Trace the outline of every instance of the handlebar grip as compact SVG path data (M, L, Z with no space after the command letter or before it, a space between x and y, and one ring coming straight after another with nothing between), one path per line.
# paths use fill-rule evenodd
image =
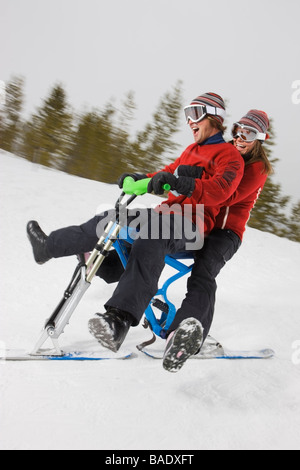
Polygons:
M147 192L148 185L151 179L152 178L148 178L136 181L131 177L129 176L124 179L123 186L123 192L128 195L133 195L133 194L137 195L137 196L146 194ZM163 184L163 189L167 192L171 190L171 186L169 184L165 184L164 186Z
M125 194L132 195L134 194L138 196L142 195L147 193L147 188L151 178L148 178L136 181L131 177L129 176L124 179L123 186L123 190Z

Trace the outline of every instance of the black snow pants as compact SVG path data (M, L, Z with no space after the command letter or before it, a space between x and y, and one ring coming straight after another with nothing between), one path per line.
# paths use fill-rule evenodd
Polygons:
M125 272L117 263L117 269L108 269L110 255L97 274L110 279L116 279L123 272L119 280L118 285L111 299L107 301L105 308L114 307L130 314L133 319L133 326L138 325L148 305L158 289L158 281L165 265L165 256L169 254L175 254L179 252L187 251L188 246L194 253L193 247L201 245L201 236L198 232L197 228L191 221L188 225L185 218L178 214L161 214L151 210L144 209L139 212L137 230L140 236L133 243L128 263ZM50 234L47 241L47 245L51 255L55 258L83 253L93 250L106 224L112 218L112 213L104 213L79 226L72 226L57 230ZM129 215L127 219L131 224L137 216L136 211L128 211ZM110 259L116 263L116 255Z
M238 250L241 244L240 238L232 231L219 229L212 232L205 240L203 248L194 253L195 261L193 269L187 283L187 293L168 331L174 331L184 319L194 317L200 321L204 329L204 340L210 331L214 315L217 285L216 278L222 269ZM158 288L157 282L164 266L164 258L166 254L175 253L183 250L179 243L171 252L169 244L153 243L146 244L134 242L133 252L125 271L112 298L107 302L106 306L116 307L131 313L138 323L142 315ZM134 288L136 290L135 295L131 295ZM142 271L142 279L139 277Z
M175 235L174 223L171 218L171 226L169 239L147 239L140 238L134 242L125 272L116 251L111 252L100 268L97 274L107 282L118 282L118 285L112 297L107 301L105 308L114 307L130 313L133 318L133 327L138 324L151 299L156 293L158 289L158 282L164 266L164 259L166 255L185 251L187 240L184 236L178 239ZM204 335L207 336L213 320L217 285L216 278L220 271L238 250L241 244L240 238L231 230L220 230L216 229L205 240L203 248L195 252L195 263L187 284L187 293L170 328L170 332L177 328L182 320L191 317L197 318L204 327ZM106 223L111 217L111 213L104 213L79 226L73 226L61 229L51 233L48 239L48 247L52 256L57 258L92 251ZM145 219L149 219L149 211L145 211Z
M204 340L208 334L213 320L215 305L215 300L217 287L216 278L225 265L235 254L241 245L241 240L233 231L217 229L210 233L210 234L205 240L203 248L195 253L195 261L193 269L187 283L187 291L186 296L177 312L174 320L170 327L170 331L175 330L184 319L191 317L197 318L201 323L204 329Z

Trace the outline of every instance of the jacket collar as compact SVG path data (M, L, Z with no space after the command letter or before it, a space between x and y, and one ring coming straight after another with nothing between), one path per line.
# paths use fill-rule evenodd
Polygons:
M200 144L199 144L200 146L216 144L225 143L222 132L220 132L214 135L215 136L210 137Z

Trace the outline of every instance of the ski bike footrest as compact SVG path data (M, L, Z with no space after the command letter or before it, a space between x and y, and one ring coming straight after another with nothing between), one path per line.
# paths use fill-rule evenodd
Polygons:
M152 303L153 307L157 308L157 309L166 314L170 313L169 312L169 305L166 303L158 299L154 299Z

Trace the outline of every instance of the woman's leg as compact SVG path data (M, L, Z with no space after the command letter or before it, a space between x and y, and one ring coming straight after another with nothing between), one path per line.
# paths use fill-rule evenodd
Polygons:
M204 246L196 255L195 264L188 282L187 294L181 305L171 326L169 331L175 330L183 320L193 317L200 321L204 329L204 338L208 335L213 319L215 304L215 297L217 288L216 277L224 266L233 256L237 251L241 245L241 241L235 233L229 230L215 230L209 235L205 241Z

